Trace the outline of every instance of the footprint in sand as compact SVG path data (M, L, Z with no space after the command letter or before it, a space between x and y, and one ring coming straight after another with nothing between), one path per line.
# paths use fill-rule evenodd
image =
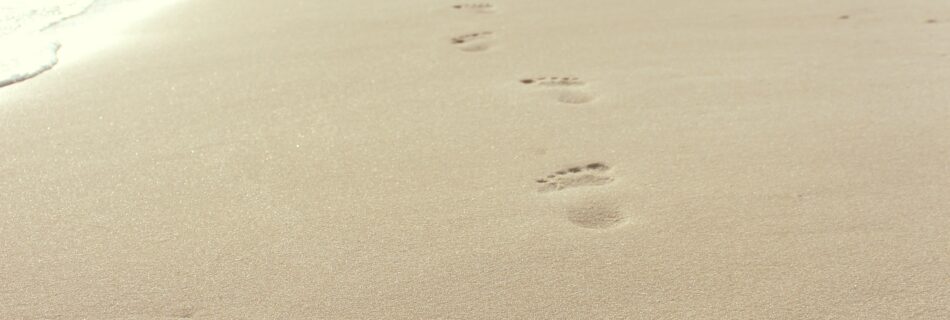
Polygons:
M576 77L540 77L536 78L529 78L521 79L520 82L527 85L554 86L580 86L585 84L585 82Z
M494 37L494 33L490 31L482 31L484 32L479 32L462 35L451 38L451 43L463 51L470 52L474 52L483 51L489 49L492 43Z
M494 12L494 6L489 3L467 3L465 4L461 4L453 5L452 8L457 10L466 11L477 13L490 13Z
M623 213L620 208L606 201L585 201L567 209L567 219L577 226L589 229L607 229L620 226L627 221L627 217Z
M520 83L531 86L538 86L550 88L563 88L554 92L554 96L559 102L571 104L583 104L592 101L595 97L582 91L568 88L585 86L587 83L576 77L568 76L562 77L546 77L526 78L519 80Z
M613 178L609 175L610 167L603 163L596 162L581 166L577 166L564 169L555 172L543 178L536 179L535 181L539 186L538 192L544 193L579 187L597 186L607 184L613 181Z
M575 166L559 170L542 178L536 179L535 182L539 185L538 192L543 193L551 193L573 188L592 187L601 186L611 183L614 179L611 174L611 167L601 162L596 162L581 166ZM580 227L591 229L606 229L618 226L627 220L626 216L618 206L612 205L612 201L588 199L569 206L566 211L566 217L572 223Z

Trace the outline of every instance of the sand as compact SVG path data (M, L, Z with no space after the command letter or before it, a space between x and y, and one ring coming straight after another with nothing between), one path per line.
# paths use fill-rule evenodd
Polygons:
M862 319L950 319L950 37L950 12L945 4L923 0L761 1L497 0L488 7L441 1L298 1L205 0L182 2L122 31L122 41L94 55L69 61L69 44L63 45L61 65L33 79L0 90L0 319L354 319L401 318Z

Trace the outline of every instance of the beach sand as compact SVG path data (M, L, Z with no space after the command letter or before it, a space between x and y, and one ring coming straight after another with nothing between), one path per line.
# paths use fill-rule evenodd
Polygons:
M841 1L492 1L489 7L442 1L302 1L187 0L122 31L122 41L94 55L70 63L68 43L61 50L62 64L35 78L0 90L0 319L354 319L358 318L925 319L950 319L950 43L950 6L932 1L845 0Z

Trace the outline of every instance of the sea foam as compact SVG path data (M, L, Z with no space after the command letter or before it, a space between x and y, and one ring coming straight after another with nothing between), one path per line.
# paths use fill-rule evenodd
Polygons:
M44 30L64 20L81 13L92 4L94 0L0 0L0 87L28 79L52 68L58 61L57 52L60 47L60 43Z
M34 39L4 39L5 41L0 42L0 47L4 48L2 53L0 53L0 87L28 79L36 75L53 67L58 61L56 53L61 45L56 42L51 42Z

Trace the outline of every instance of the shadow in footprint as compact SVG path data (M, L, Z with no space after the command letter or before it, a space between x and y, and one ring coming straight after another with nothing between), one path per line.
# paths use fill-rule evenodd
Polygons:
M518 80L521 84L529 86L538 86L550 88L568 88L585 86L586 82L577 77L569 76L552 77L543 77L525 78ZM594 100L594 96L590 94L577 90L569 91L555 91L553 94L557 101L568 104L582 104L590 102Z
M495 33L488 31L482 31L484 32L479 32L462 35L451 38L451 43L461 50L467 52L475 52L484 51L490 48Z
M577 86L584 85L585 82L576 77L545 77L529 78L521 79L520 82L527 85L554 86Z
M543 178L536 179L536 183L539 184L538 192L544 193L562 190L572 188L594 186L604 185L612 182L614 179L609 173L610 167L600 161L582 166L577 166L557 171Z
M452 8L458 10L463 11L467 11L477 13L494 13L494 6L489 3L468 3L466 4L461 4L453 5Z

